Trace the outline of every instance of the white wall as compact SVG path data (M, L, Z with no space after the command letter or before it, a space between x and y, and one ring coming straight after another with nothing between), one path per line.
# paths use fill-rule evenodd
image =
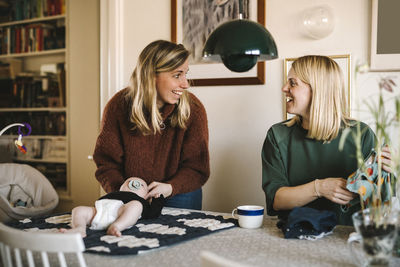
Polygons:
M69 128L68 133L70 144L69 176L70 180L71 199L62 199L57 208L57 212L71 211L72 208L79 205L93 205L94 201L98 198L100 194L99 186L94 174L96 169L96 165L92 160L88 160L88 156L93 154L96 140L99 130L99 106L100 101L99 92L99 68L100 64L99 59L99 13L100 6L97 0L88 0L84 1L76 0L71 0L67 2L68 6L68 62L67 68L69 119L68 117Z
M267 28L274 37L278 47L279 59L266 62L266 85L198 87L190 89L202 100L208 113L210 137L211 177L204 188L203 208L207 210L230 211L238 204L257 204L264 205L265 199L261 186L261 148L268 128L283 119L281 86L283 79L283 59L287 57L296 57L308 54L323 54L328 55L351 54L353 61L353 66L356 60L364 61L368 59L369 47L370 15L370 0L266 0L266 22ZM127 84L138 55L145 45L156 39L170 39L170 2L165 0L144 1L140 0L121 0L123 7L122 17L123 25L122 39L123 55L123 80ZM332 34L326 38L321 40L309 39L301 34L300 21L301 15L304 10L315 5L327 3L333 9L336 19L336 26Z

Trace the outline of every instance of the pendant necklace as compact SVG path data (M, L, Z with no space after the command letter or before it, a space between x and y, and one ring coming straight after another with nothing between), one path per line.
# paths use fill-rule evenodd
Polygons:
M163 122L165 121L161 121L159 124L161 130L164 130L166 127L165 123Z

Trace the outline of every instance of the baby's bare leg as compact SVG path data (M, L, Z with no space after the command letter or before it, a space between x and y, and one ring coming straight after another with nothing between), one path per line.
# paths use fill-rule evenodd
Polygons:
M143 208L143 206L141 202L136 200L134 200L125 204L119 209L118 214L118 218L111 224L107 230L107 234L117 236L117 237L121 236L121 231L122 231L135 224L139 218L142 212Z
M73 233L77 232L81 234L83 238L84 237L86 236L86 226L91 222L94 217L96 213L96 209L94 207L82 206L77 206L79 207L75 207L72 211L72 216L71 227L73 228L69 229L62 228L61 227L60 232L65 233Z

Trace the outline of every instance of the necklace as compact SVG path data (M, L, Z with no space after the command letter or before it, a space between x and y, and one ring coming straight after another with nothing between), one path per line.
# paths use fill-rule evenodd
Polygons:
M159 125L161 130L164 130L166 127L165 123L162 121L161 121Z

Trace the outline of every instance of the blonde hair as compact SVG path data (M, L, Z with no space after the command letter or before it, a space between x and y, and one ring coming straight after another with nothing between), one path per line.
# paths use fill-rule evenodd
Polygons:
M172 71L183 64L189 56L189 51L182 45L163 40L158 40L151 43L145 47L139 56L136 67L131 75L129 89L126 96L131 106L131 112L129 118L134 125L133 129L139 129L143 135L154 134L161 131L161 126L164 122L157 106L157 100L156 77L157 73ZM190 115L190 98L188 93L185 89L170 119L170 123L172 127L186 128L186 123Z
M338 64L333 60L326 56L309 55L301 57L295 60L292 65L292 69L298 78L305 83L311 86L312 96L310 107L310 113L308 133L308 137L318 140L330 141L337 137L342 123L349 125L350 118L349 115L349 107L345 90L343 74ZM301 117L297 115L285 124L291 126L301 121Z

